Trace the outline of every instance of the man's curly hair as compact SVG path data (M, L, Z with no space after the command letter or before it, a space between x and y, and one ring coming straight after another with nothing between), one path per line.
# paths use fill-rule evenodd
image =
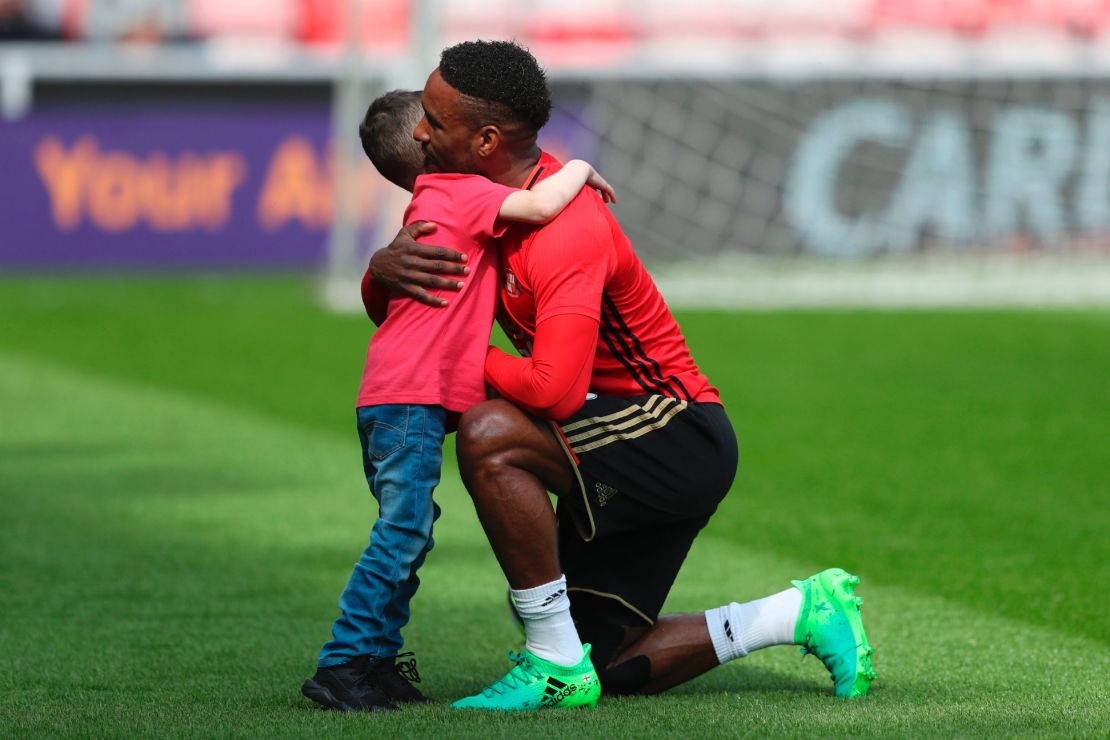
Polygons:
M537 133L549 120L552 105L545 74L534 57L525 49L510 41L478 41L461 42L444 50L441 55L439 70L444 81L463 95L471 125L479 126L487 124L503 125L514 122L522 125L532 134Z

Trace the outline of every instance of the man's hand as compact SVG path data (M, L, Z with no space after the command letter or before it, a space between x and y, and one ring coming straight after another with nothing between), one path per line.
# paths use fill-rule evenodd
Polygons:
M431 306L447 306L447 300L428 293L426 289L460 290L463 282L443 276L466 276L470 270L465 264L467 258L465 254L443 247L421 244L414 240L418 237L433 233L436 227L432 222L415 222L402 228L388 246L379 250L372 255L369 265L373 280L392 292L409 297Z

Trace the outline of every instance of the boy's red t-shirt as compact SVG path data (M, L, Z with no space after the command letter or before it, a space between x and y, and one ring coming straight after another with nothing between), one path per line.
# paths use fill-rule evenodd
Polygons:
M370 340L358 397L358 406L389 404L417 404L440 405L449 411L462 412L486 398L483 368L497 301L499 260L495 239L502 235L506 226L496 220L505 198L515 190L478 175L428 174L417 177L412 198L404 214L405 225L421 220L434 222L438 229L420 241L455 249L468 255L469 273L460 292L431 290L449 300L447 307L429 307L407 297L390 296L387 317Z

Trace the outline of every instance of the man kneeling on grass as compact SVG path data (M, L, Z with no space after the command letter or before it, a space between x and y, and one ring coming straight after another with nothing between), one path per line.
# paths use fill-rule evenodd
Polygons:
M548 225L510 227L500 239L502 262L499 321L522 356L513 357L491 346L485 360L485 379L502 398L476 404L461 417L457 441L458 466L489 541L509 583L512 601L524 624L527 644L505 676L453 705L458 708L512 710L593 705L600 687L609 694L651 694L676 686L723 663L772 645L795 644L819 657L831 675L838 697L865 695L875 675L854 589L859 579L839 569L826 570L768 597L691 614L659 615L691 544L731 488L737 464L736 438L717 391L694 362L679 327L616 220L593 193L584 190ZM435 171L479 174L510 187L533 188L558 175L563 165L537 146L537 135L552 108L544 74L530 53L510 42L467 42L445 49L422 94L425 117L415 131ZM443 292L430 297L422 286L451 291L464 267L452 251L419 244L411 237L424 231L413 224L370 259L373 278L397 293L440 306ZM410 264L445 264L439 273L414 276ZM558 512L553 511L547 491L558 495Z

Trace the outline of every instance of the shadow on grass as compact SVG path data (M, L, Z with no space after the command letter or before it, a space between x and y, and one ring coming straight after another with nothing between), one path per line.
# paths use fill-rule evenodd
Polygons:
M706 696L717 695L755 694L788 694L811 695L815 692L815 681L790 675L771 669L749 665L745 665L742 660L713 670L692 681L672 689L666 694L687 696L696 695ZM790 659L783 655L784 660Z

